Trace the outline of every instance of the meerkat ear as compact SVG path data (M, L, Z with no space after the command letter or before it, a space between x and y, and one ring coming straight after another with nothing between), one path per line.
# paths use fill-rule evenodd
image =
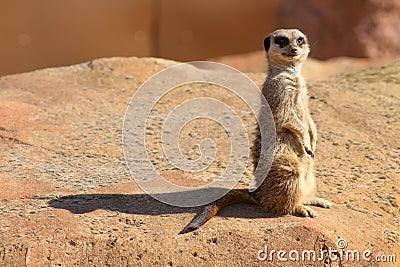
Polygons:
M267 36L264 40L264 47L266 51L268 51L270 46L270 36Z

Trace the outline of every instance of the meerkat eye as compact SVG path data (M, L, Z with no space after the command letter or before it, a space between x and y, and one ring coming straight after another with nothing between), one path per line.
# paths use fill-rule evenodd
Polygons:
M282 48L288 45L289 43L289 39L286 37L280 36L275 38L275 43L277 44Z
M305 38L301 37L297 39L297 43L298 45L302 45L304 43L304 39Z

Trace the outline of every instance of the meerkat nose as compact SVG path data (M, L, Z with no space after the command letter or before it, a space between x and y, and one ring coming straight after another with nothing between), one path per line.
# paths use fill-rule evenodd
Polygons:
M296 48L291 48L291 53L297 53L298 51L298 49Z

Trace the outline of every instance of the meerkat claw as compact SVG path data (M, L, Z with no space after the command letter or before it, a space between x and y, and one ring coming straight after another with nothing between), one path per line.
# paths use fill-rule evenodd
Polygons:
M310 149L306 149L308 148L305 149L307 154L311 156L313 159L315 155L314 152Z

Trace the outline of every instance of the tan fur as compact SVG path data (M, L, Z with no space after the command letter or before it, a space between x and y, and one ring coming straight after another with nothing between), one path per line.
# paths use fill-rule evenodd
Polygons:
M207 221L226 205L239 202L255 202L268 211L278 215L289 214L308 217L316 217L317 213L307 205L313 205L327 208L332 205L329 201L314 197L315 185L315 179L313 174L314 160L317 138L317 131L308 108L308 99L306 83L301 75L301 68L310 51L306 36L298 30L278 30L270 34L264 41L267 54L268 66L268 75L261 91L268 102L275 120L277 135L277 146L272 165L267 177L257 190L249 195L252 201L248 198L231 193L205 207L202 213L196 216L185 229L191 231L196 229ZM252 155L257 163L260 149L260 134L252 147Z
M198 228L214 216L224 207L232 204L241 202L245 203L249 203L259 205L259 204L253 197L249 195L247 191L238 189L240 190L232 190L223 197L216 201L210 204L205 206L203 210L193 218L193 220L179 233L182 234L187 233L195 230Z

